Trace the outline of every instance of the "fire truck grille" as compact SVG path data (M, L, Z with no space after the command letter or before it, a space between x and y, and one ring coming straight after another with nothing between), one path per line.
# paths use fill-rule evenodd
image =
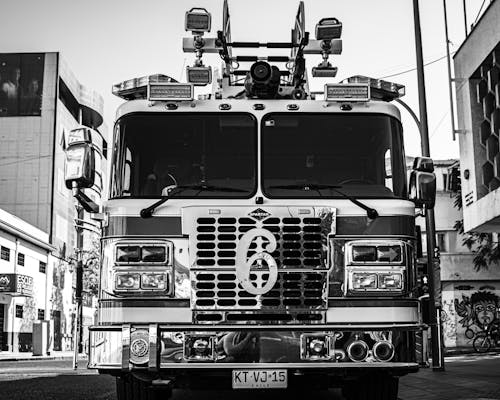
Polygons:
M327 235L330 232L323 232L320 218L284 218L270 217L260 223L251 218L246 217L242 218L223 217L219 218L198 218L197 223L196 246L196 267L235 269L236 263L236 249L238 240L245 232L258 227L265 229L273 233L277 241L277 249L271 254L277 262L279 269L299 268L318 269L325 268ZM253 243L248 253L248 257L255 253L256 244ZM264 246L268 242L264 240Z
M193 295L193 308L198 310L243 309L253 310L270 308L316 309L326 309L325 297L327 276L326 265L327 250L326 245L330 226L325 228L321 218L276 217L272 216L262 221L247 217L221 217L217 218L205 217L197 219L196 230L196 255L192 269ZM259 296L248 293L239 283L236 277L236 253L239 240L244 233L255 228L262 228L274 234L277 243L276 250L271 254L275 260L279 271L277 281L271 291ZM259 269L257 265L252 265L250 279L255 287L261 287L267 282L269 274L267 268ZM250 258L257 251L257 245L254 241L250 246L246 256ZM266 238L262 238L264 249L269 242Z
M292 272L279 271L277 282L269 292L259 296L253 295L245 291L238 283L234 272L222 271L195 271L194 276L193 304L195 309L273 309L282 308L313 309L322 309L326 307L324 294L326 286L326 271ZM255 284L268 278L268 272L256 271L250 274L251 281Z

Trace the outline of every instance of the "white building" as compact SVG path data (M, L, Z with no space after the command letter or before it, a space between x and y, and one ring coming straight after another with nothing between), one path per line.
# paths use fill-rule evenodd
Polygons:
M31 347L30 337L31 325L27 322L18 327L15 315L16 305L34 302L37 307L23 306L30 310L22 319L36 320L40 308L40 316L51 321L53 346L55 350L65 350L71 348L74 313L73 297L74 279L68 259L73 256L76 243L74 220L76 216L75 202L64 182L65 156L65 138L70 130L82 125L91 128L93 143L99 150L96 154L96 181L94 186L86 190L86 194L99 205L104 194L104 183L107 173L107 130L103 120L103 101L101 96L80 83L58 53L0 53L0 160L0 208L6 212L2 214L9 221L15 216L21 219L13 225L18 229L17 236L11 236L1 229L5 250L2 255L10 251L9 261L3 259L0 263L0 273L32 276L35 287L35 296L19 297L1 295L0 324L3 333L0 345L0 351L7 348L12 351L25 350ZM25 257L25 266L17 265L15 238L26 232L36 232L30 235L38 240L34 243L28 241L32 249L31 253L20 251ZM85 233L85 247L89 248L96 235L92 233ZM45 263L45 273L38 272L40 261ZM47 282L44 290L39 282L42 277ZM85 312L87 322L92 319L92 313ZM21 316L21 307L16 308Z

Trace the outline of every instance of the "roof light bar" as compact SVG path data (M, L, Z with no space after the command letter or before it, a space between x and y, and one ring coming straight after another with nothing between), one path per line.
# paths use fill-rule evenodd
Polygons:
M117 96L121 98L126 100L143 99L147 98L148 85L151 83L162 83L160 82L169 83L176 82L176 80L168 76L160 74L153 74L155 75L144 76L139 78L135 78L121 82L112 86L112 93Z
M359 75L358 75L347 78L347 83L358 83L367 84L370 86L371 98L386 101L391 101L395 99L399 98L405 95L405 86L397 83L381 80Z
M325 84L325 101L346 102L366 102L370 100L370 88L367 84L357 83L342 83L338 84Z
M166 83L158 82L156 83L150 83L148 86L148 94L147 98L151 101L172 101L193 100L194 96L194 89L192 84L180 83Z

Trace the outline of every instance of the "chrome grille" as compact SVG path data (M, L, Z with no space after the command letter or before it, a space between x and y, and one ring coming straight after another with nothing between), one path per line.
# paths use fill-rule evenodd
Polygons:
M194 296L192 306L196 309L231 309L235 308L254 309L296 308L303 309L322 309L326 307L326 299L323 295L326 288L326 271L293 272L279 271L277 282L271 290L263 295L257 296L248 293L237 283L236 274L231 271L193 271L194 276L193 291ZM267 280L267 273L262 271L256 271L251 273L250 279L254 282Z
M319 269L326 268L326 246L329 229L325 230L321 218L277 217L270 217L261 222L247 217L240 218L230 217L224 217L214 218L205 217L197 219L196 238L196 261L195 266L200 267L227 268L231 269L235 267L236 248L238 240L242 234L256 227L261 227L273 233L277 241L277 250L271 254L275 259L280 269L299 268ZM255 252L249 251L248 257Z

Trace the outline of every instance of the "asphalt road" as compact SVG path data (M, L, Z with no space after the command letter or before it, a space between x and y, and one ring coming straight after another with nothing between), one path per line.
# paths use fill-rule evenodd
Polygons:
M56 400L79 399L116 400L114 382L114 378L97 374L93 371L84 368L84 362L80 363L81 367L77 371L71 370L71 360L52 360L48 361L32 361L0 362L0 400ZM500 399L500 355L463 356L447 359L446 372L434 372L428 369L402 378L400 384L400 399L405 400L431 400ZM237 393L238 400L255 400L256 392L215 391L199 391L175 390L173 400L225 400L234 399ZM339 390L334 390L312 393L305 388L305 392L289 391L280 394L279 398L286 398L290 400L301 399L314 396L314 400L342 400ZM258 391L259 400L276 400L277 391Z

